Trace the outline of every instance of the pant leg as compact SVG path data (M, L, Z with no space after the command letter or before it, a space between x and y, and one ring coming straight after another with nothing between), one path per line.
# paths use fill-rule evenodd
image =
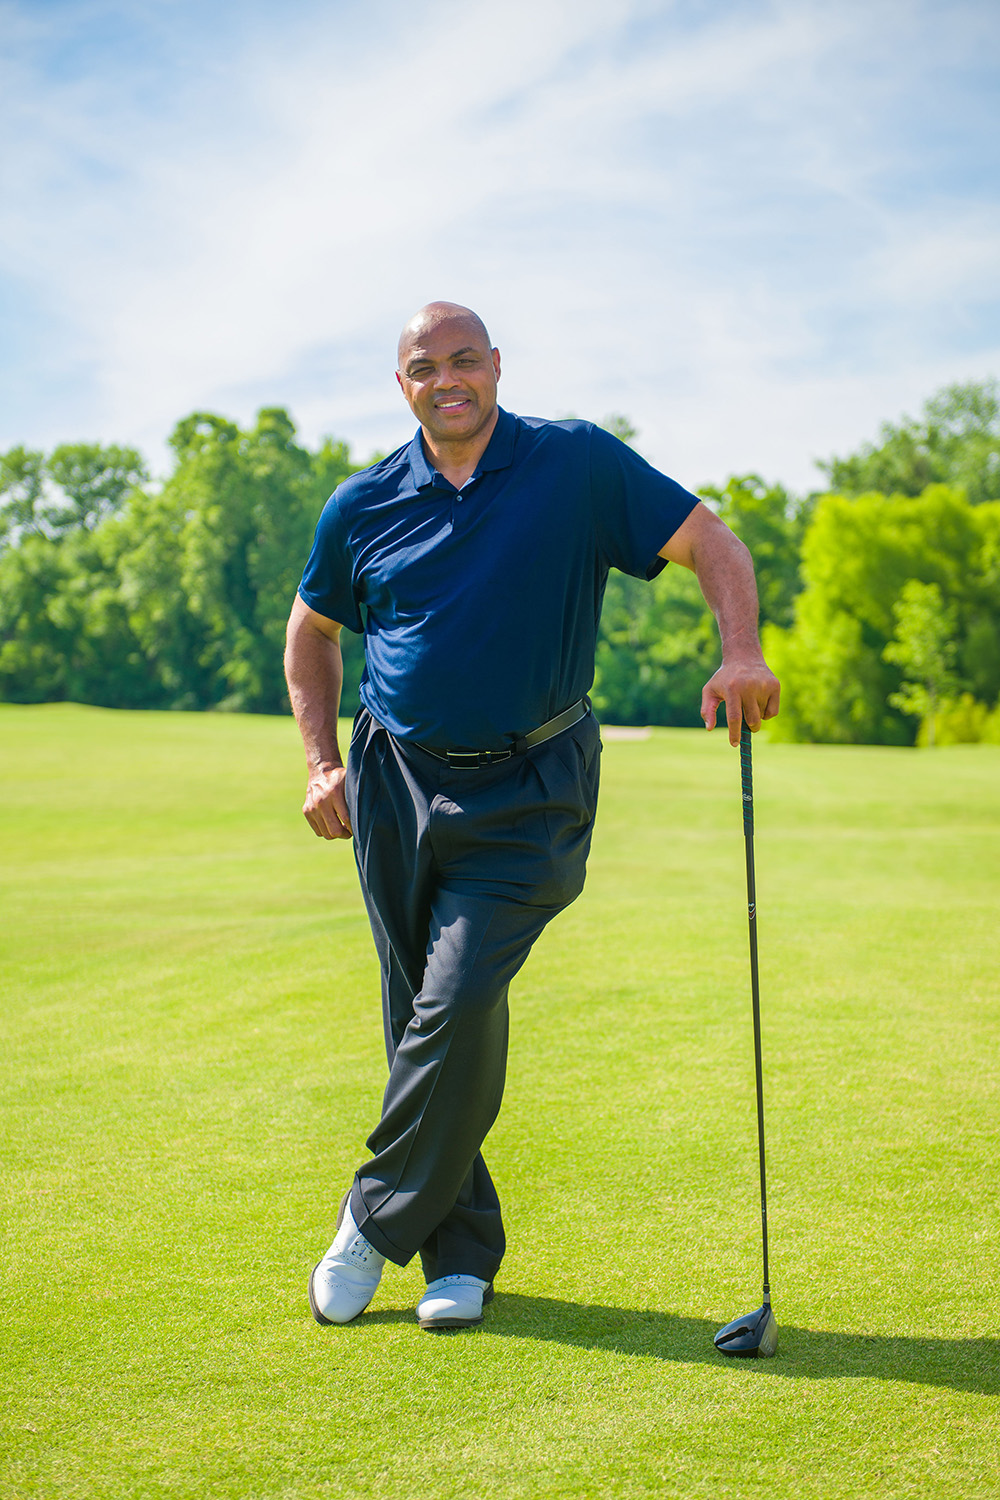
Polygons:
M411 766L385 731L363 709L359 715L348 763L348 790L359 875L381 968L385 1044L391 1077L386 1099L391 1103L399 1078L407 1076L406 1058L393 1070L398 1048L415 1016L430 951L436 951L434 968L445 972L460 949L464 927L455 942L439 937L431 942L431 902L440 878L429 836L430 806L437 790L432 767ZM431 1225L426 1244L419 1245L427 1279L434 1279L445 1238L438 1222L453 1210L462 1242L472 1242L498 1264L505 1246L498 1196L479 1151L470 1162L462 1161L463 1176L454 1183L454 1170L434 1172L421 1221ZM351 1208L357 1223L370 1227L372 1241L392 1258L405 1263L413 1252L412 1231L403 1247L382 1239L370 1212L396 1190L396 1216L415 1191L425 1186L426 1169L418 1165L433 1158L423 1150L397 1188L393 1178L405 1156L405 1139L375 1169L382 1177L371 1181L364 1168L358 1175ZM499 1027L481 1029L479 1076L490 1075L485 1086L500 1099L506 1056L506 1020L502 1015ZM425 1036L416 1069L434 1068L434 1040ZM399 1122L414 1099L404 1091L404 1102L393 1110L392 1119ZM370 1146L388 1134L382 1127L374 1133ZM429 1006L424 1004L422 1025L426 1029ZM383 1207L378 1224L389 1217Z
M590 718L575 735L571 731L502 766L469 773L442 768L391 740L383 731L368 739L350 790L359 866L383 968L390 1075L380 1122L368 1142L374 1156L359 1172L351 1205L358 1225L379 1251L401 1264L421 1249L425 1272L441 1275L460 1270L492 1279L504 1252L498 1202L479 1149L500 1108L506 1060L508 986L543 928L581 890L597 793L599 736ZM416 938L429 905L423 972L416 992Z
M481 1151L477 1155L451 1210L421 1246L419 1252L425 1281L429 1284L440 1276L458 1273L479 1275L486 1281L492 1280L500 1266L507 1246L499 1198ZM468 1267L481 1267L480 1271Z
M468 1274L476 1274L474 1266L501 1261L506 1244L499 1200L481 1152L477 1152L450 1204L454 1173L445 1175L440 1165L426 1184L426 1162L436 1155L431 1135L425 1127L407 1177L404 1170L407 1135L405 1115L417 1102L412 1090L397 1098L405 1068L431 1080L437 1065L435 1048L447 1039L444 1031L428 1023L429 1006L423 996L438 991L441 1005L449 1003L439 993L448 983L428 976L427 948L437 950L435 969L447 973L456 945L430 944L430 922L420 955L424 968L418 987L408 976L413 966L398 954L399 937L394 945L363 873L360 879L382 970L383 1018L390 1077L380 1124L366 1144L377 1153L380 1140L388 1144L382 1160L359 1173L351 1211L358 1225L380 1206L380 1227L385 1230L387 1200L395 1185L398 1196L394 1206L397 1214L412 1193L425 1189L424 1218L435 1225L418 1248L427 1282L447 1273L439 1266L460 1264ZM494 1090L498 1109L506 1061L506 991L504 987L502 1025L481 1027L478 1039L478 1060L483 1092ZM408 1056L396 1064L398 1045L411 1036L423 1043L420 1055L415 1057L412 1042L407 1040ZM451 1120L444 1118L445 1144L456 1144ZM393 864L393 880L406 880L399 861ZM401 1139L393 1150L392 1129L398 1123ZM420 1009L421 1025L409 1028ZM484 1137L493 1117L477 1134ZM373 1170L381 1174L378 1182L372 1180ZM389 1258L402 1259L402 1252Z

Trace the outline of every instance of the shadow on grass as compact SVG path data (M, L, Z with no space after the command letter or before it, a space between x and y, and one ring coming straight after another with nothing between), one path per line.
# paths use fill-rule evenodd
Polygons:
M714 1350L713 1339L719 1323L667 1313L582 1304L547 1298L499 1292L482 1330L493 1336L543 1339L570 1346L612 1351L670 1362L723 1365L734 1370L759 1371L793 1379L857 1378L890 1380L990 1394L1000 1393L1000 1339L984 1337L973 1339L872 1335L805 1329L779 1323L780 1342L777 1356L765 1361L729 1359ZM397 1321L396 1313L370 1314L372 1321Z

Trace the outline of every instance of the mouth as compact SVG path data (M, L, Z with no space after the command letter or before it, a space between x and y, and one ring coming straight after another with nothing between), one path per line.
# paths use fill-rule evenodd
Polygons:
M436 402L436 409L440 411L454 411L463 409L469 406L470 402L465 398Z

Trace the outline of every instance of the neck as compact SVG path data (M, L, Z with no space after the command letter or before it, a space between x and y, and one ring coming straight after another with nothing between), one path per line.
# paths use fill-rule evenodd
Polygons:
M488 445L498 420L499 411L495 406L491 416L480 430L470 438L452 441L435 440L424 427L421 428L425 453L430 463L450 481L456 488L460 488L471 476Z

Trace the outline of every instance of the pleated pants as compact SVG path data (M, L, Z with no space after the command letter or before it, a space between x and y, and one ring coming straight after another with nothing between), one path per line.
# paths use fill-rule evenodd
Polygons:
M383 1018L389 1073L380 1120L366 1143L371 1156L355 1174L351 1202L353 1217L364 1236L387 1258L403 1266L418 1252L427 1281L459 1272L493 1280L505 1250L501 1205L480 1149L500 1109L506 1072L509 986L547 922L577 897L583 887L598 792L601 737L593 714L527 753L490 767L456 770L417 747L395 739L362 707L356 719L347 765L346 789L360 880L381 968Z

